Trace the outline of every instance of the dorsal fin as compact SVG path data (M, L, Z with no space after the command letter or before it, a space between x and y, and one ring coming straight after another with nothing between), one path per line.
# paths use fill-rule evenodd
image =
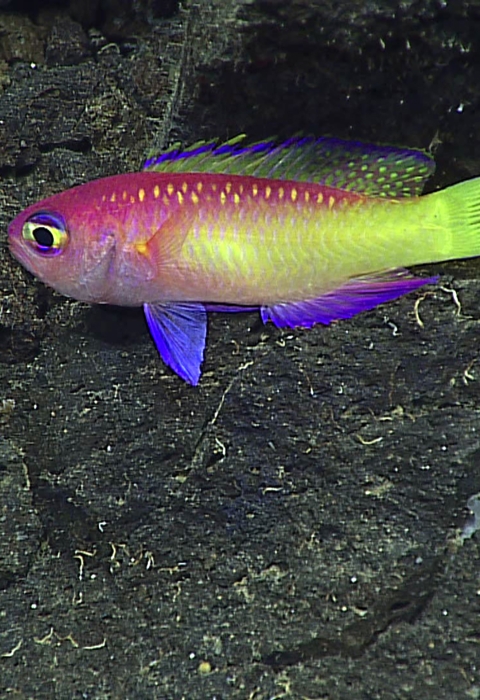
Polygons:
M264 178L312 182L370 196L383 197L406 197L420 194L426 181L434 172L435 164L432 158L423 151L367 144L333 138L316 138L308 136L295 136L279 144L273 139L248 144L243 134L220 144L216 141L200 141L182 151L177 143L161 155L148 158L143 169L160 172L188 172L245 175Z

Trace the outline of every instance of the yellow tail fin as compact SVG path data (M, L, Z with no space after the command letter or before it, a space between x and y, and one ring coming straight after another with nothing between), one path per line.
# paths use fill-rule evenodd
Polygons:
M456 259L480 256L480 177L462 182L429 196L438 197L442 210L442 223L447 230L444 252L446 253L445 259Z

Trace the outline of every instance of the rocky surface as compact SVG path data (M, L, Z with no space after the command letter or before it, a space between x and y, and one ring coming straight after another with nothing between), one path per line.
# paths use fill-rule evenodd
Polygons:
M39 4L33 13L27 3L0 2L0 220L3 242L0 263L0 697L50 698L230 698L264 700L276 698L479 698L478 658L480 593L478 533L466 538L467 500L480 491L478 262L439 264L440 285L327 328L289 332L261 326L256 314L211 316L204 377L198 389L185 385L160 362L139 311L86 306L58 296L34 280L11 259L5 246L8 221L28 203L92 178L139 168L146 155L175 141L248 133L256 137L302 131L435 149L438 167L431 189L480 173L480 13L475 2L233 2L84 2Z

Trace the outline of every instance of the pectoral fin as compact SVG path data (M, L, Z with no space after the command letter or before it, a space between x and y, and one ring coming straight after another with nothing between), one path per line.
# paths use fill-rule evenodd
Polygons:
M198 384L201 373L201 368L206 340L207 320L207 315L203 304L181 304L157 303L155 304L144 304L144 310L148 326L163 361L183 379L193 385Z
M364 276L352 279L340 287L318 298L302 301L261 307L261 315L263 322L271 321L278 327L295 327L300 326L308 328L317 323L328 324L335 320L349 318L363 311L371 309L380 304L397 298L426 284L436 282L438 278L416 278L407 271L402 269L398 269L379 274Z

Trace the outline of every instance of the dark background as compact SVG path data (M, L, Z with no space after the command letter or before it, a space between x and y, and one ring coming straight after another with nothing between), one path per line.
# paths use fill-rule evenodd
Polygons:
M0 555L0 697L24 698L321 699L474 698L479 696L480 589L478 535L468 540L460 535L469 515L467 499L480 491L479 352L479 262L444 263L418 272L441 275L439 285L332 326L292 332L261 325L256 314L212 316L204 372L199 388L189 387L161 363L140 311L87 306L62 298L33 279L7 254L6 229L13 215L40 198L95 177L138 169L146 156L174 142L247 133L255 138L304 132L433 149L439 166L429 190L480 174L480 6L478 2L408 1L189 1L3 2L0 11Z

